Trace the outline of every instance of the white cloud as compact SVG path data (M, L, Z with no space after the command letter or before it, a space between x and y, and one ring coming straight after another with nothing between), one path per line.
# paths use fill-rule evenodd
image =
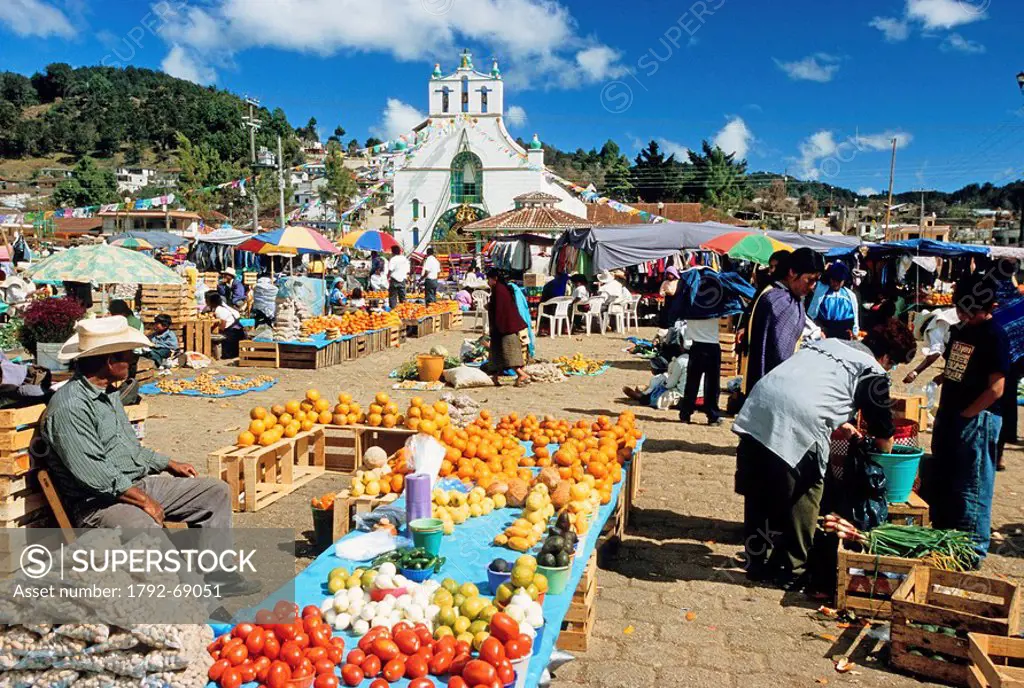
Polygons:
M25 37L31 36L46 37L53 35L69 38L75 35L75 30L66 16L61 10L41 0L1 0L0 5L0 23L7 24L15 34Z
M940 49L944 51L953 51L962 52L970 54L978 54L983 53L987 50L984 45L977 42L966 39L958 33L951 33L940 45Z
M737 159L745 158L754 136L742 118L733 116L727 123L714 137L712 143L728 154L735 154Z
M973 2L969 0L907 0L907 6L906 13L908 18L921 22L925 30L947 29L985 19L987 2Z
M506 108L505 120L511 127L521 127L525 125L527 121L527 113L523 107L516 105L511 105Z
M457 49L468 42L479 44L509 59L504 70L507 79L528 87L576 87L623 73L618 51L577 33L577 24L567 8L553 0L405 0L390 0L385 3L368 3L361 0L210 0L201 7L192 7L174 17L161 32L170 43L186 47L195 59L214 65L229 63L235 53L254 47L266 47L324 56L350 51L383 53L399 60L434 60L441 55L452 56L445 68L452 69ZM487 72L489 65L478 56L477 68Z
M796 61L785 62L773 57L775 64L788 75L791 80L808 80L823 83L831 81L833 77L839 68L839 58L825 53L817 53Z
M863 196L870 196L877 195L880 191L872 187L862 187L857 190L857 194Z
M884 151L891 149L893 137L897 140L897 149L909 145L913 138L910 133L892 130L887 130L881 133L862 135L857 133L841 141L837 141L833 132L829 130L819 130L798 144L799 157L795 159L800 177L811 180L818 179L824 171L827 177L836 174L841 165L852 161L859 153Z
M881 31L884 35L886 40L890 42L899 42L908 38L909 34L909 25L907 21L895 18L875 16L868 25Z
M426 115L419 111L414 107L395 98L389 98L385 109L382 114L382 120L380 124L370 128L370 132L376 137L386 140L391 140L408 133L416 126L420 124L426 119Z
M577 64L584 74L592 81L597 81L608 78L615 78L625 73L625 68L618 64L621 54L608 46L598 45L577 52L575 58Z
M677 161L684 162L688 159L688 148L684 145L668 139L659 137L655 139L663 151L666 156L670 155L674 155ZM641 142L641 145L637 147L643 149L647 145Z
M161 69L171 76L204 85L212 83L217 79L215 70L194 60L191 54L185 49L178 45L172 45L171 49L161 63Z

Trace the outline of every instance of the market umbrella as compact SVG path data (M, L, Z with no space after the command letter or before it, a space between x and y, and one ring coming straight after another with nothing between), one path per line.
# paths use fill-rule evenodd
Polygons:
M115 240L110 242L110 245L133 250L152 250L154 246L146 240L130 236Z
M768 264L771 255L777 251L790 251L794 249L789 245L774 239L764 234L740 231L736 231L723 234L702 244L701 247L727 255L738 260L745 260L764 265Z
M236 249L257 253L267 254L274 253L286 255L321 254L334 254L339 253L339 249L335 246L324 236L312 228L299 226L289 226L256 235L238 245Z
M104 243L75 247L55 254L29 268L29 275L33 281L94 283L98 285L121 284L171 285L184 283L182 277L156 260L144 254Z
M386 252L391 250L392 246L397 246L398 242L389 234L375 230L367 230L347 234L339 243L341 245L361 250Z

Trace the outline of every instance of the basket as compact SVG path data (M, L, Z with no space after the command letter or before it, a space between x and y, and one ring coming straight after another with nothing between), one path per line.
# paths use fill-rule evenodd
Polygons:
M881 466L886 476L886 498L888 502L893 503L907 502L916 480L919 465L924 452L919 448L894 445L891 453L870 453L869 456Z
M895 429L893 437L894 445L917 448L919 444L919 427L917 422L903 418L893 418L893 424ZM846 457L849 453L850 444L848 440L835 439L840 430L836 429L830 440L830 467L834 476L838 479L842 479L842 471ZM866 431L866 427L862 423L858 426L862 432ZM867 437L868 442L873 438Z

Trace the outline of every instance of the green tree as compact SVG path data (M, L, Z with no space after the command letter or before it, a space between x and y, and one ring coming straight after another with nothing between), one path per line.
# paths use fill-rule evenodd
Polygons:
M18 109L38 104L38 96L32 84L31 80L24 76L13 72L0 73L0 100L6 100Z
M634 165L631 171L632 183L637 195L642 201L651 202L673 201L677 199L682 181L682 168L673 155L665 156L657 142L653 140L636 157Z
M724 210L741 202L745 196L745 188L742 181L746 173L746 161L735 161L735 154L726 154L719 146L711 146L705 139L700 153L690 150L688 156L691 168L688 172L688 181L686 186L691 196L708 205Z
M333 134L328 138L328 142L332 141L336 142L340 144L342 137L345 135L346 131L340 124L334 130Z
M368 137L365 142L363 148L370 148L385 142L375 137Z
M328 154L325 161L325 183L321 189L320 194L321 201L327 204L333 204L339 213L345 210L348 205L350 199L358 193L358 186L353 175L344 165L344 159L339 146L332 142L328 147Z
M818 210L818 201L808 193L803 193L798 200L798 207L801 215L806 215L811 218L816 217Z
M355 153L359 148L359 143L357 139L353 138L348 143L346 146L347 153L351 155Z
M58 184L52 197L53 207L72 207L89 206L115 202L118 200L116 178L111 170L98 168L91 157L83 157L74 169L74 176Z

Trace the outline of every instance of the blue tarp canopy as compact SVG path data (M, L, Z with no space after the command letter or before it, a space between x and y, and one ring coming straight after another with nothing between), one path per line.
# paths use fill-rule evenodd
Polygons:
M182 245L188 244L189 240L165 231L151 230L153 231L136 231L134 230L111 236L107 239L108 243L112 243L117 240L124 239L129 237L144 240L151 244L155 248L175 248Z
M938 241L927 239L913 239L909 240L895 241L872 245L867 248L869 256L882 256L907 253L917 255L931 257L954 257L970 255L989 255L989 248L985 246Z

